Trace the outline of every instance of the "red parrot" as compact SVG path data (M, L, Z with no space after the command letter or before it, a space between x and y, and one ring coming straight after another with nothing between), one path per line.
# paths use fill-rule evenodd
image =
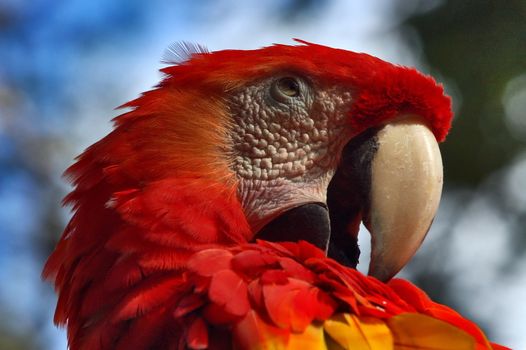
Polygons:
M114 131L87 149L66 172L75 187L65 200L75 211L42 275L53 282L58 294L55 323L66 326L70 349L505 349L489 342L478 327L451 309L430 300L425 293L407 281L391 278L406 264L419 247L436 213L442 186L442 165L438 146L450 128L452 116L450 99L433 79L410 68L394 65L369 55L331 48L299 40L297 45L275 45L256 50L228 50L213 52L177 49L176 54L187 57L162 70L166 76L157 87L123 106L130 110L116 118ZM357 237L360 221L371 231L372 251L368 277L355 270L359 255Z

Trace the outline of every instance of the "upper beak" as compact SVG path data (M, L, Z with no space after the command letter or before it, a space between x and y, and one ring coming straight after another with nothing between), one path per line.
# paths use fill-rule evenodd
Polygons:
M372 236L372 247L369 274L383 281L389 280L406 264L420 246L428 231L438 208L441 195L443 180L442 160L437 141L429 128L418 117L407 117L384 126L377 134L377 150L371 165L370 204L368 215L364 221Z
M369 274L383 281L389 280L409 261L421 244L433 220L439 204L443 179L441 155L435 137L420 117L404 116L376 130L370 130L352 140L343 151L341 163L328 189L328 204L331 222L331 241L329 247L329 255L350 266L356 266L359 252L356 242L360 220L364 222L372 236L371 260L369 268Z

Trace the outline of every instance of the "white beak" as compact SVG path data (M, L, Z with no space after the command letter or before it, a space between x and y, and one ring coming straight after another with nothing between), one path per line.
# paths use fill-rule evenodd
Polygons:
M378 149L372 161L371 168L370 209L364 223L372 235L372 247L369 274L383 281L389 280L409 261L421 244L433 220L440 201L443 179L442 161L438 145L434 135L420 117L408 116L384 126L377 134Z

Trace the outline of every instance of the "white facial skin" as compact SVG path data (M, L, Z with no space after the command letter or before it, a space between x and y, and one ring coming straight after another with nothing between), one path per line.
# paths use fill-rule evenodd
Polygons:
M350 130L345 126L351 102L351 94L338 87L317 86L313 83L297 75L284 73L280 75L256 82L240 91L231 99L230 109L233 120L232 144L234 157L232 166L239 180L239 194L245 213L254 232L259 231L264 225L283 212L299 205L312 202L325 203L327 187L336 170L343 147L350 138Z

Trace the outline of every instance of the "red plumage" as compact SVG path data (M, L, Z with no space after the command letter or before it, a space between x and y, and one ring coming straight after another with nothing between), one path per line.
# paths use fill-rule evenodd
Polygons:
M167 75L157 88L124 105L132 110L116 118L114 131L86 150L66 172L76 188L64 199L74 210L73 216L43 272L44 277L53 281L59 295L55 318L56 323L67 326L71 349L205 349L222 349L235 340L241 350L266 339L288 339L291 333L304 331L310 324L326 320L337 311L385 319L406 312L425 314L452 324L473 336L482 349L489 344L479 329L447 307L434 303L422 292L407 282L395 279L387 285L347 268L324 256L323 252L305 242L276 244L264 242L249 243L254 238L237 195L237 183L223 148L228 142L228 107L225 96L230 91L274 71L303 72L321 81L353 86L354 100L349 116L353 130L358 133L402 113L418 114L425 118L439 141L445 138L451 123L450 101L432 79L407 68L392 65L369 55L334 49L299 41L304 45L292 46L277 45L253 51L228 50L207 54L195 54L189 61L162 70Z
M205 310L204 314L210 328L223 324L225 315L229 315L226 323L244 334L237 334L234 330L234 337L246 338L245 332L258 332L250 329L255 317L249 310L256 310L260 322L265 322L266 333L275 333L277 337L286 336L285 330L302 333L311 322L325 320L337 311L345 311L361 316L369 316L384 319L403 313L421 313L450 323L465 331L474 337L481 348L486 348L487 340L477 326L446 306L434 303L420 290L405 280L395 279L386 285L371 277L366 277L353 269L343 267L331 259L326 258L322 251L305 242L276 244L261 241L256 244L246 245L229 249L214 249L201 251L190 258L186 281L191 286L188 290L192 299L201 296L199 306ZM225 294L217 294L217 290L214 286L218 279L222 279ZM254 274L252 260L257 260L259 273ZM175 313L180 316L179 307L186 309L186 303L176 307ZM243 312L232 313L233 309ZM200 309L193 309L197 314Z

